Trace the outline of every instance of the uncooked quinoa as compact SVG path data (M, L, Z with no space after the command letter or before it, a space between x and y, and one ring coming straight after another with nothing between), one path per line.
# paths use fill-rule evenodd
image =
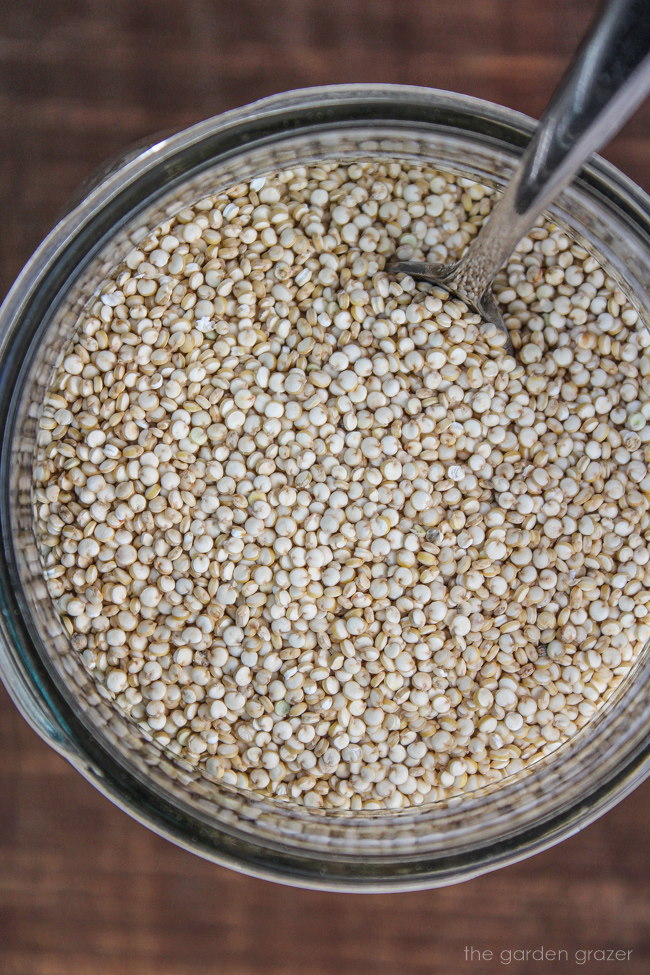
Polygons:
M650 636L650 397L650 339L631 304L592 255L547 221L526 236L494 288L516 347L516 359L504 352L504 335L441 290L385 274L391 257L444 261L458 257L491 209L491 189L405 160L307 166L253 180L201 201L151 232L89 302L42 406L34 480L35 527L49 589L71 642L102 691L164 748L219 782L311 806L344 809L399 809L467 792L517 772L578 732L624 679Z

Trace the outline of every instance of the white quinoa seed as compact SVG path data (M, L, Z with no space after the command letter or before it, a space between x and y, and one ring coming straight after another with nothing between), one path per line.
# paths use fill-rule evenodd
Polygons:
M182 211L148 236L89 303L42 406L34 487L35 524L49 592L85 664L122 710L181 758L214 779L316 808L395 809L436 801L493 783L547 754L585 724L626 676L650 634L650 399L650 342L633 307L594 259L560 229L542 221L521 243L495 288L519 354L516 360L503 352L503 336L443 290L387 277L384 264L391 257L444 261L456 260L489 212L492 190L409 162L362 161L348 166L325 163L255 179Z

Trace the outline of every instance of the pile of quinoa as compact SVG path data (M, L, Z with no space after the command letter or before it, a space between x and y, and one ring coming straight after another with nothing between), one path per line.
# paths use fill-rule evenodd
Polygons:
M160 745L222 783L314 807L392 810L447 798L512 775L557 747L587 723L627 674L650 636L650 457L649 338L635 310L596 259L559 228L543 222L523 240L494 288L518 352L506 354L503 334L443 291L385 274L390 258L442 261L458 258L491 209L491 189L405 160L293 168L207 197L151 232L88 303L46 397L40 419L33 492L35 525L47 586L72 645L101 689Z

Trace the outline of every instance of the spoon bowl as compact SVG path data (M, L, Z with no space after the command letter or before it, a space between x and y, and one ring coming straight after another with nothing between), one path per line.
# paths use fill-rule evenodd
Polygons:
M433 286L439 286L461 299L472 310L479 314L484 321L496 325L504 334L503 347L507 354L514 356L515 352L509 330L503 319L496 300L489 287L479 298L470 294L464 286L463 275L464 266L462 261L450 264L403 261L394 261L389 263L386 269L389 274L405 273L417 281L423 281Z

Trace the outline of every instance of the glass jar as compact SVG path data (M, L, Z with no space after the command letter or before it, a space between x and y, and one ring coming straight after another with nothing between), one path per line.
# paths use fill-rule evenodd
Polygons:
M0 420L1 436L0 673L16 704L37 732L115 803L155 831L199 855L250 874L308 887L353 891L386 891L433 887L464 880L538 852L584 827L630 792L647 775L650 657L646 651L608 702L579 733L546 758L495 785L447 801L401 811L348 812L316 810L237 791L211 782L153 742L144 731L118 712L91 679L65 635L45 586L32 529L31 488L36 426L44 391L86 300L146 231L201 197L259 174L312 161L398 156L424 162L499 187L507 180L535 124L518 113L469 97L433 90L392 86L343 86L307 90L276 96L207 121L128 156L104 172L57 225L25 267L0 311ZM650 207L648 197L611 166L595 158L550 209L551 215L598 256L648 319Z

